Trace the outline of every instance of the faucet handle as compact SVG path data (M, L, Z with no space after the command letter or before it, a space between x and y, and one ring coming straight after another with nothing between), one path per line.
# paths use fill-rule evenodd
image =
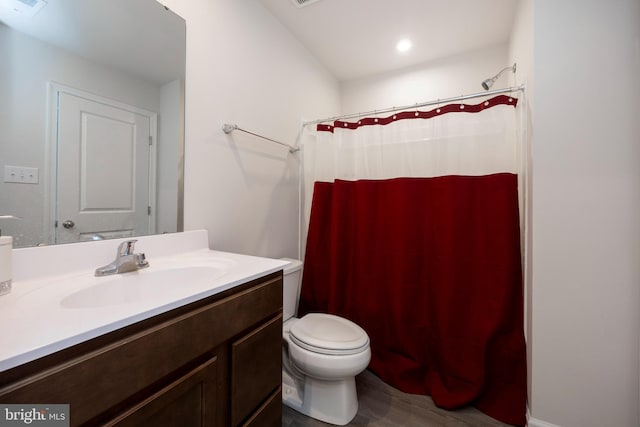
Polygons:
M121 243L118 247L118 256L121 257L134 254L135 243L138 240L134 239L132 240L128 240L124 242Z
M137 267L139 268L139 269L148 267L149 266L149 262L146 259L146 257L144 253L137 253L139 254L135 254Z

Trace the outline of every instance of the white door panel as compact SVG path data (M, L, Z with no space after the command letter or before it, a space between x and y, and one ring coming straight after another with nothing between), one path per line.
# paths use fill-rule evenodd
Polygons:
M151 205L150 190L150 137L154 121L151 114L144 114L137 109L119 104L110 104L76 94L58 91L57 178L57 212L56 243L102 238L123 237L148 234L153 232L148 210Z

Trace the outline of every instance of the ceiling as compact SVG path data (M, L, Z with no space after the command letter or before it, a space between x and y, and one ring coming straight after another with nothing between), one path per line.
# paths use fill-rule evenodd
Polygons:
M508 42L519 0L311 0L302 8L296 6L297 0L256 0L276 17L337 79L343 81L396 70L471 51ZM49 1L33 18L27 19L7 12L6 7L20 0L0 0L0 22L36 37L64 47L88 58L108 58L112 61L119 61L118 67L134 74L151 74L153 80L162 84L184 70L171 69L178 51L184 48L184 22L154 0L135 2L128 0L63 0ZM412 39L413 49L403 54L397 54L395 44L404 37ZM161 10L166 13L149 13L149 8ZM77 34L82 34L81 39L87 43L79 43ZM102 34L109 34L107 39L98 36ZM161 70L169 70L165 76Z
M163 84L184 76L185 21L154 0L133 1L129 0L51 0L45 2L34 2L43 6L32 18L26 13L18 13L13 9L23 7L23 3L31 3L24 0L0 0L0 23L38 39L67 50L91 60L152 81L158 84Z
M519 0L316 0L300 8L291 0L258 0L268 10L333 74L341 81L392 71L438 59L508 42ZM396 43L403 38L412 39L413 49L400 55L395 49Z

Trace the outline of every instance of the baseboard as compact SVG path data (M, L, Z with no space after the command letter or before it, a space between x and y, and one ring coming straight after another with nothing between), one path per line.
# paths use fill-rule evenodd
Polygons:
M553 424L531 417L529 417L528 422L528 427L560 427L560 426Z

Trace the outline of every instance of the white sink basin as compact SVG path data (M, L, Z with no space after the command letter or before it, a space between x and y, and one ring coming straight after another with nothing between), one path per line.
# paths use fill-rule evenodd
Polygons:
M172 294L180 295L184 290L185 286L198 286L206 282L211 282L225 274L226 269L206 266L190 266L153 269L153 267L133 272L102 277L93 277L89 279L91 284L87 287L79 290L63 298L60 303L64 308L93 308L152 301L161 297L165 299Z
M280 260L210 250L206 229L184 232L139 237L136 249L146 254L151 266L136 272L95 278L94 272L97 267L113 260L119 240L109 240L17 249L13 251L14 279L12 292L0 298L0 325L19 325L19 333L13 328L0 328L0 372L27 363L55 352L183 306L210 297L281 269L287 263Z

